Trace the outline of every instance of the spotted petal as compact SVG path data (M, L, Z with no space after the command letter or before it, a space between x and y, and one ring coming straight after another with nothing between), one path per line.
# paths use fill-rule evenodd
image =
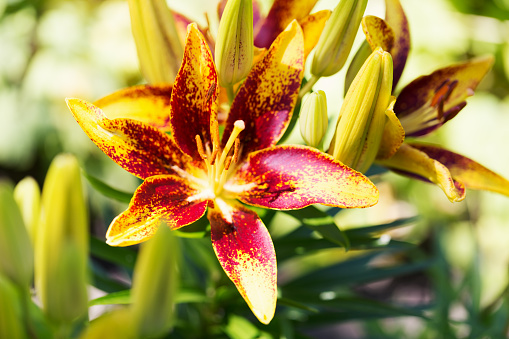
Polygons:
M454 180L447 167L438 161L429 157L427 154L413 147L406 143L403 143L396 153L389 159L376 161L381 165L401 174L422 180L434 183L442 189L451 202L457 202L463 200L465 196L465 187L461 182Z
M466 98L474 94L474 90L492 66L494 59L490 56L474 59L437 70L429 75L419 77L413 81L402 90L397 99L394 110L406 131L407 136L419 136L429 133L454 117L465 105Z
M168 135L151 126L132 119L108 119L98 107L79 99L67 99L67 103L76 120L89 137L105 154L130 173L143 179L155 175L173 173L172 167L177 166L182 169L191 169L190 159L183 155Z
M172 134L179 148L185 153L197 160L201 159L198 151L195 136L199 136L204 144L210 143L210 122L216 119L217 111L217 100L219 89L217 82L217 75L211 52L202 34L194 23L188 26L188 32L182 64L175 81L170 104L171 105L170 118Z
M317 44L326 22L329 18L332 12L329 10L323 10L309 15L298 21L302 29L304 36L304 53L306 59L311 51Z
M256 213L237 203L216 199L214 209L209 209L208 216L211 226L211 234L213 247L218 259L226 273L235 285L257 318L264 324L268 324L274 316L277 296L277 269L275 252L271 238L265 226Z
M363 175L336 161L329 155L310 147L285 145L271 148L252 153L238 170L234 177L224 188L236 194L239 200L251 205L275 209L298 209L316 203L347 208L372 206L377 203L379 192L372 182Z
M145 123L164 131L169 131L169 115L172 86L167 84L160 85L143 85L131 87L118 91L100 99L93 104L101 108L109 119L122 118L128 118L137 120Z
M260 22L255 29L255 37L254 42L255 46L268 48L276 38L294 19L299 21L308 15L315 5L318 0L275 0L266 18Z
M154 235L161 221L166 222L170 228L176 229L194 222L204 215L208 201L213 195L201 190L180 177L169 175L161 175L147 178L136 191L129 205L128 209L113 220L106 234L108 244L114 246L126 246L135 244L145 241Z
M437 146L426 144L420 144L412 143L411 146L425 153L431 158L436 160L446 166L449 170L454 179L460 180L467 188L492 191L509 196L509 181L478 163L468 158L456 153L449 151Z
M390 51L393 61L393 89L395 89L404 69L410 48L410 35L408 21L399 0L386 0L386 11L385 20L392 29L394 36L394 43Z
M262 60L257 63L252 69L235 98L232 105L223 137L223 144L225 144L233 128L235 120L244 120L246 128L240 136L243 147L243 154L245 155L254 150L262 149L273 145L277 142L287 128L298 94L303 75L303 33L297 22L293 21L285 31L280 34Z

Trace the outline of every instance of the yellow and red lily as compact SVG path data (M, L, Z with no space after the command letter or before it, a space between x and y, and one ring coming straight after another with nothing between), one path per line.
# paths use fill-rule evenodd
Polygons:
M122 117L110 120L101 109L80 99L68 99L68 105L78 123L99 148L126 170L144 180L133 196L128 209L114 219L107 232L107 243L116 246L125 246L139 243L153 236L161 220L175 230L192 223L207 213L211 228L212 245L220 263L258 319L263 323L269 323L274 314L277 294L276 281L277 272L275 251L269 233L257 214L242 204L274 209L298 209L316 203L347 208L372 206L378 201L378 190L366 177L336 161L330 156L306 146L275 145L288 126L297 97L303 75L304 49L303 34L299 25L294 21L276 39L261 61L257 62L240 88L231 106L222 138L219 132L217 117L219 89L216 70L207 42L194 24L189 25L182 64L175 81L169 102L152 87L140 87L125 91L102 102L111 108L118 102L125 103L131 98L138 113L145 104L145 111L157 107L166 107L169 119L156 119L154 126L139 120ZM123 111L125 106L119 105L117 111Z
M456 116L466 104L466 98L474 94L474 90L490 69L493 63L493 57L480 57L439 69L428 75L419 77L403 88L397 97L393 109L402 129L393 128L393 136L388 130L384 132L384 139L381 146L382 150L389 144L410 137L419 137L429 134ZM379 152L377 159L378 164L405 175L437 184L452 202L464 200L466 188L489 190L509 196L509 181L474 161L468 158L435 145L406 141L394 152ZM371 49L384 46L394 57L394 89L403 70L410 45L410 38L406 16L398 0L386 0L386 23L381 19L364 21L363 26ZM387 32L381 30L388 30L393 39L388 43L382 41ZM366 53L360 50L357 56L362 58L361 53Z

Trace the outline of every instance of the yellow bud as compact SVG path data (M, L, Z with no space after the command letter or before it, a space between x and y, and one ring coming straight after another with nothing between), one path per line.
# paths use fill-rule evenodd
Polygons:
M318 90L320 91L310 93L304 101L302 105L299 120L301 135L307 145L318 148L327 131L328 124L327 105L325 92Z
M11 338L22 339L27 337L23 327L22 318L23 320L21 305L21 298L14 284L7 278L0 273L0 338Z
M170 330L172 323L173 309L175 300L177 283L178 242L173 233L165 224L161 224L155 236L150 240L142 245L140 251L134 271L133 286L131 291L132 299L132 309L134 326L137 327L137 332L140 337L155 337L161 335Z
M45 311L49 318L56 322L71 322L77 318L85 315L88 309L87 284L88 238L88 225L86 205L84 199L79 166L74 156L64 154L56 156L51 164L44 183L41 202L41 217L36 244L35 285Z
M23 219L29 235L32 241L32 244L35 244L36 234L40 211L40 188L36 181L31 177L26 177L17 184L14 190L14 197L21 211Z
M254 50L253 31L253 9L252 0L229 0L226 5L220 22L215 50L215 60L218 70L219 84L224 87L229 87L245 78L250 71L253 61Z
M6 182L0 182L0 274L4 275L21 288L28 290L31 282L33 271L33 251L28 233L26 229L19 209L14 199L12 186Z
M393 69L391 55L379 48L370 55L357 74L348 91L340 111L335 133L328 153L346 165L359 171L364 172L370 167L374 160L380 146L386 120L385 112L390 103L392 87Z
M173 83L180 67L183 55L183 48L175 23L172 13L164 0L128 0L131 19L132 30L137 50L141 70L146 80L150 83Z
M341 0L338 5L333 11L324 28L315 49L315 53L311 67L311 73L315 76L319 77L332 75L336 73L342 68L346 61L351 49L365 9L367 4L367 0Z
M102 339L111 338L134 339L140 338L133 332L132 315L129 308L120 308L101 316L90 323L90 325L84 333L80 337L80 339Z

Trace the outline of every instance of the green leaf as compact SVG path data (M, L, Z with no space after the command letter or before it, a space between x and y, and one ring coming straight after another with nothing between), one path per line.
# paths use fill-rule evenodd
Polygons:
M278 305L282 305L307 311L317 313L320 311L317 308L311 307L307 305L291 299L280 297L282 298L278 298Z
M285 213L301 221L303 225L318 233L326 239L334 243L343 247L348 251L350 244L348 237L339 228L334 222L334 218L325 212L318 209L314 206L309 206L299 210L282 211Z
M136 261L137 252L127 248L115 247L110 246L103 241L95 237L90 237L90 251L93 257L102 259L111 263L117 264L126 268L130 269L134 269L134 265Z
M234 339L238 339L259 338L260 330L250 322L244 318L233 314L228 317L228 323L223 329L229 338Z
M131 289L121 291L110 293L104 296L94 299L89 302L89 306L103 305L120 304L131 304ZM181 288L177 293L176 299L176 303L196 303L207 302L211 300L206 296L204 291L196 288Z
M133 194L121 191L114 188L105 183L99 179L93 176L82 170L83 175L88 181L92 187L105 196L121 202L128 203L131 201Z

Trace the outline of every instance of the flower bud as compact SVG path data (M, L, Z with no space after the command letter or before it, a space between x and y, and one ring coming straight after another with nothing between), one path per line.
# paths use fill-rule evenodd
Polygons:
M36 181L31 177L26 177L17 184L14 190L14 197L19 207L26 227L33 244L35 244L37 225L40 213L40 188Z
M327 131L328 124L327 105L325 92L318 90L320 91L310 93L304 101L302 105L299 120L301 135L307 145L318 148Z
M141 71L148 83L173 83L180 67L183 55L183 47L178 33L173 15L164 0L128 0L131 19L132 30L137 50Z
M361 172L365 172L372 164L378 152L383 135L386 119L386 110L389 106L391 97L393 71L391 55L380 48L372 53L363 65L350 86L340 111L335 133L328 152L336 159L348 166Z
M26 229L19 209L14 199L12 186L6 182L0 182L0 274L2 274L20 287L28 290L32 278L33 270L33 251L28 233Z
M133 331L132 316L131 309L127 308L119 308L101 316L90 323L90 325L82 334L79 338L82 339L100 339L111 338L134 339L140 339Z
M49 318L56 322L70 322L86 314L88 307L87 288L88 232L87 212L84 198L79 167L76 159L71 155L64 154L56 157L52 162L45 180L41 200L41 218L36 243L35 286L45 311Z
M17 338L22 339L27 337L23 327L22 318L23 320L21 305L21 300L18 292L14 284L6 277L0 274L0 338Z
M172 323L173 308L175 303L177 280L178 242L172 231L167 225L163 223L153 238L142 245L140 251L134 271L133 286L131 291L132 299L133 322L136 327L139 337L155 337L161 335L170 330Z
M245 78L250 71L253 61L254 50L253 33L253 9L252 0L229 0L226 5L220 22L215 50L215 61L218 68L219 84L224 87L229 87Z
M315 76L319 77L332 75L336 73L342 68L346 61L351 49L367 4L367 0L341 0L337 7L333 11L325 26L315 49L315 53L311 67L311 73Z

